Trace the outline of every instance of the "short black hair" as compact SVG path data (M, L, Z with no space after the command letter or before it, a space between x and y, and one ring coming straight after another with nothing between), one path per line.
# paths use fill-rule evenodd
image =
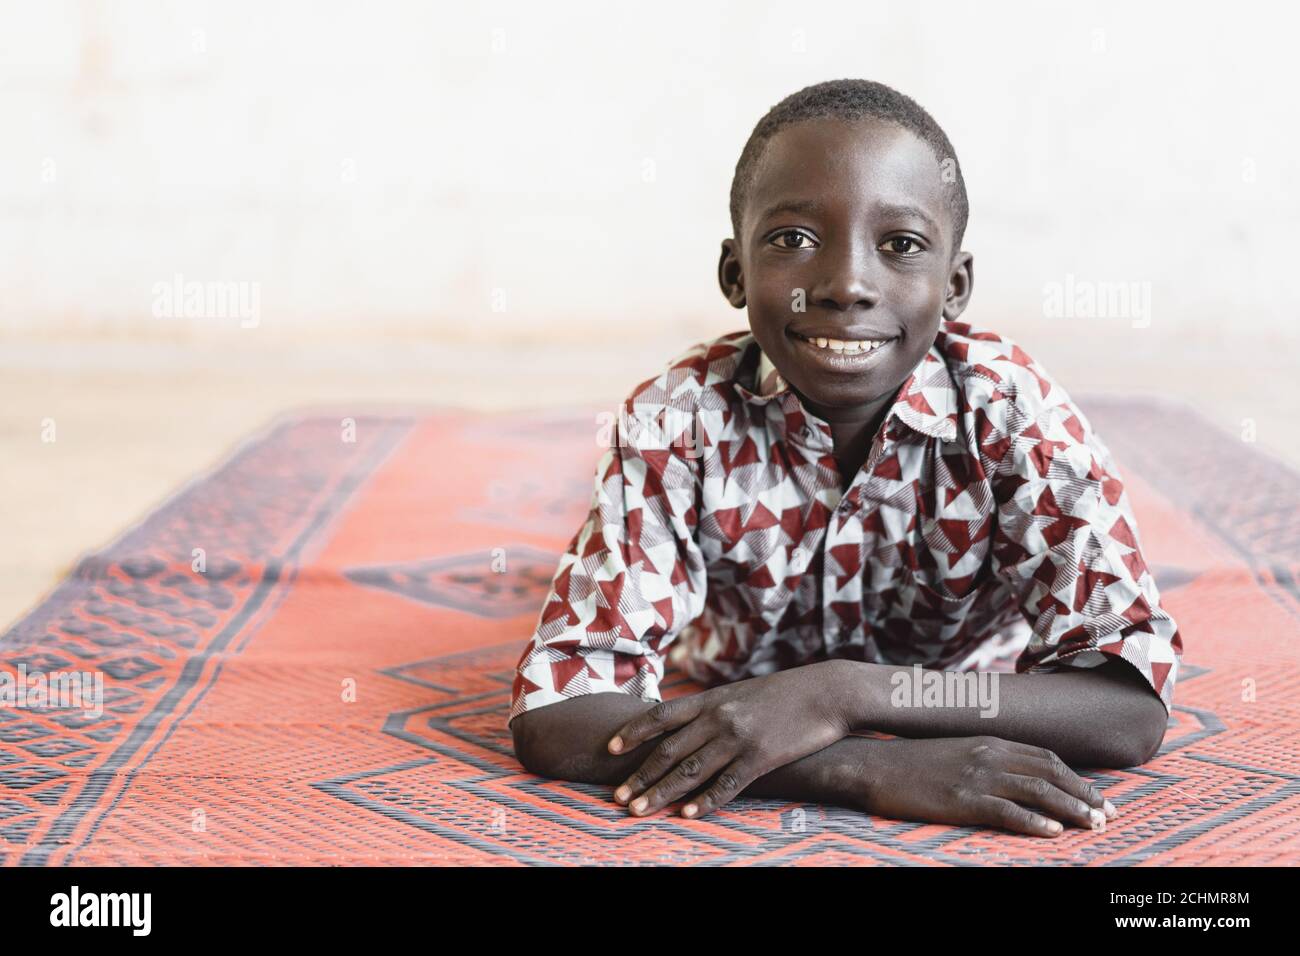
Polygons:
M953 252L960 250L969 214L967 191L955 151L945 132L923 108L909 97L881 83L858 79L840 79L812 85L788 96L769 110L753 129L736 165L730 193L730 212L734 237L740 239L741 212L754 178L755 167L768 141L782 128L807 120L830 118L852 121L867 118L875 118L894 123L912 132L930 146L940 164L950 159L954 180L948 196L953 220Z

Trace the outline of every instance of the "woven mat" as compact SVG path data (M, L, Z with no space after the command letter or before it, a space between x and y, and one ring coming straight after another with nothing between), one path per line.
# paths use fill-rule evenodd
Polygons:
M505 726L514 664L531 629L558 556L585 515L596 458L594 410L493 416L407 408L354 418L326 411L282 419L182 490L102 552L90 556L35 610L0 639L0 667L12 674L82 670L104 674L104 712L31 707L0 707L0 862L7 865L456 863L460 864L675 863L742 864L1280 864L1300 862L1300 680L1296 638L1300 616L1300 477L1259 450L1175 405L1087 398L1080 402L1118 459L1138 515L1145 552L1187 648L1173 716L1161 755L1140 769L1094 775L1121 813L1102 835L1073 829L1050 841L985 830L900 822L820 805L742 799L698 822L665 813L637 820L611 801L610 788L540 779L520 769ZM669 696L694 689L670 671ZM493 556L505 554L507 573L491 573Z

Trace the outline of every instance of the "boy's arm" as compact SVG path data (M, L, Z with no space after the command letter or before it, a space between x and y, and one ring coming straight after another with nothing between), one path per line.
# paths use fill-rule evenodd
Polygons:
M636 702L659 700L667 650L683 629L703 612L707 587L706 561L696 539L701 482L700 453L694 417L641 394L655 384L654 380L635 389L622 407L608 447L599 459L588 514L561 557L532 634L516 665L508 724L527 712L590 694L619 693Z
M527 771L545 777L612 786L622 782L648 759L661 740L658 736L620 754L611 754L606 745L617 729L656 704L620 694L598 693L578 697L523 713L510 723L516 756ZM848 737L825 749L767 773L742 792L744 796L777 798L863 808L853 796L850 779L855 757L861 758L865 738Z
M990 674L978 678L995 691L985 701L968 694L964 706L925 707L914 701L912 668L843 660L833 662L836 672L835 685L849 726L857 731L872 730L908 737L955 737L988 735L1049 749L1071 766L1119 768L1141 765L1154 757L1163 739L1168 721L1164 705L1137 671L1125 662L1112 660L1095 668L1036 674Z
M768 772L751 783L738 795L833 805L905 820L996 827L1047 838L1061 834L1064 823L1098 830L1116 811L1093 784L1081 779L1051 752L985 735L931 740L884 740L847 736L820 750ZM605 743L619 727L655 705L620 694L595 693L534 709L515 718L511 724L516 754L526 769L538 775L609 786L623 780L648 758L661 739L652 739L620 755L609 754ZM709 800L710 781L704 780L693 798L702 816L715 808ZM687 792L665 799L652 788L646 795L651 802L642 815L652 814Z

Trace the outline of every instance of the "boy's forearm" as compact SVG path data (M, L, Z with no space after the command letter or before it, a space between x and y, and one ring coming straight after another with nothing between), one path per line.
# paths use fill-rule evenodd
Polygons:
M880 758L874 751L882 741L856 736L847 736L819 751L780 767L759 778L741 792L744 797L769 798L840 806L867 812L867 794L860 784L862 770L868 762Z
M581 696L524 713L511 722L517 757L527 770L542 776L594 784L615 785L623 782L643 764L662 737L651 739L628 753L613 756L606 748L610 737L626 722L655 704L623 694L600 693ZM745 788L740 796L823 803L863 809L854 787L855 769L866 759L871 740L851 735L815 753L769 772Z
M1093 669L1043 674L997 674L996 708L987 706L988 700L955 707L955 701L944 701L942 706L929 706L927 700L913 701L912 687L902 688L902 682L913 682L912 667L840 660L833 691L840 697L848 725L855 731L870 730L916 738L989 735L1047 748L1073 766L1120 767L1139 765L1152 758L1162 741L1168 717L1163 705L1132 667L1121 661L1112 661Z

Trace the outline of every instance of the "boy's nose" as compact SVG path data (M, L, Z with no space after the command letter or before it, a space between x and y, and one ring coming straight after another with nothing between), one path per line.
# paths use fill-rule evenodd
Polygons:
M876 305L880 297L878 285L871 274L873 258L869 249L845 248L836 255L819 257L823 271L809 298L820 307L846 312L856 306L871 308Z

